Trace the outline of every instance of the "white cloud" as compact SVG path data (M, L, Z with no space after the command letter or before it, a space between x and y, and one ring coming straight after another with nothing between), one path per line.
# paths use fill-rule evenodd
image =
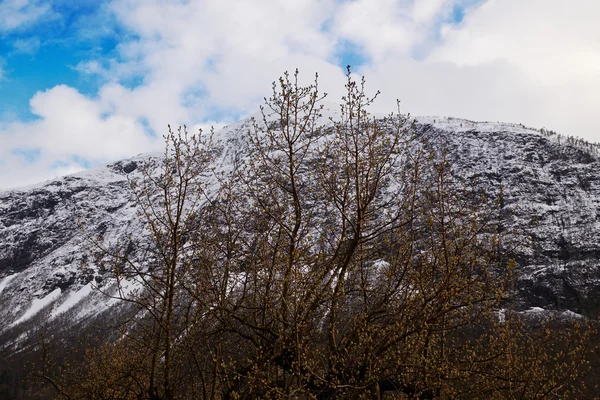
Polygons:
M462 0L356 0L343 3L335 17L334 31L336 35L361 45L372 60L376 64L395 57L409 57L419 53L422 47L428 47L435 42L440 27L439 22L450 17L453 7L466 2Z
M105 75L106 73L105 69L102 66L97 60L90 60L88 61L80 62L73 68L82 74L91 75L95 74L100 75Z
M543 114L539 108L546 103L543 98L550 93L546 88L529 80L523 73L513 66L502 61L486 63L475 66L460 66L447 62L425 63L412 60L394 60L389 62L361 70L368 76L368 85L373 88L380 87L382 92L375 106L380 111L391 110L397 98L401 100L402 112L409 112L413 115L440 115L461 117L478 120L502 120L514 122L527 122Z
M523 70L530 78L548 85L590 82L597 82L600 78L600 28L597 17L600 13L600 3L596 0L582 0L568 3L562 0L490 0L470 12L460 26L447 26L443 33L443 45L433 53L431 59L437 60L450 61L459 65L475 65L496 60L505 60Z
M422 0L418 1L415 1L412 6L411 13L412 18L415 22L420 23L429 24L441 15L445 15L452 10L452 5L459 2L450 0Z
M474 119L482 117L527 123L536 126L544 126L595 141L600 141L600 132L597 128L597 111L600 107L600 27L595 16L600 15L600 2L593 0L583 0L569 3L559 0L532 0L527 2L516 0L490 0L469 10L463 22L457 26L448 26L444 29L442 45L433 51L429 58L430 62L441 61L464 67L468 70L480 70L480 78L465 82L458 99L452 99L453 107L459 106L465 111L457 115L471 115ZM499 98L494 97L494 90L482 99L483 104L479 106L463 99L482 90L477 86L502 88L504 96ZM483 70L491 65L503 66L500 71L489 70L482 76ZM514 71L510 76L505 73L510 70ZM451 93L440 93L445 96Z
M50 11L50 6L47 4L41 4L41 2L36 0L3 0L0 4L0 32L13 30L22 27L35 21Z
M121 46L121 54L129 61L115 66L114 71L147 71L148 89L145 94L145 98L163 98L165 93L174 98L190 92L202 93L201 101L187 104L195 115L205 113L203 104L209 104L214 107L244 112L255 106L269 88L271 82L286 69L301 68L306 71L320 70L324 74L330 74L332 69L324 60L333 50L334 42L320 27L329 17L334 5L333 1L296 1L276 2L264 0L260 1L235 1L172 3L153 1L128 1L115 3L115 11L122 22L140 36L140 40Z
M582 0L568 6L562 0L534 0L525 2L517 0L489 0L467 8L462 23L456 24L444 23L439 29L440 36L435 45L423 38L420 43L417 35L410 35L417 47L426 42L427 50L423 60L418 61L408 55L408 46L403 54L394 43L385 41L374 47L383 56L374 58L374 62L358 71L365 74L372 88L380 88L383 93L376 106L381 112L392 109L396 98L401 98L404 111L409 111L414 115L446 115L481 120L519 122L536 127L545 127L600 142L600 131L597 127L597 111L600 107L600 27L593 16L600 15L600 3L594 0ZM445 20L451 9L448 2L439 1L435 12L417 12L416 15L428 15L435 21ZM372 36L375 42L377 28L360 33L364 37ZM426 3L414 3L426 9Z
M128 155L132 148L138 147L148 149L149 139L137 123L120 115L105 115L110 111L103 107L101 102L88 99L72 88L61 85L44 92L37 93L31 100L31 109L34 114L40 117L45 131L36 142L40 144L46 151L56 153L75 154L88 159L104 158L107 154L116 157L124 157Z
M0 184L5 187L18 186L31 183L54 176L66 171L73 171L85 167L84 161L93 163L110 161L131 156L138 152L149 151L161 146L159 142L145 133L142 125L133 119L118 115L110 115L100 100L86 98L74 89L64 85L60 85L44 92L37 93L31 100L31 110L40 119L30 122L10 122L0 126L0 142L4 143L0 151L0 159L5 162L1 169ZM39 150L39 157L32 163L19 154L15 154L15 150Z

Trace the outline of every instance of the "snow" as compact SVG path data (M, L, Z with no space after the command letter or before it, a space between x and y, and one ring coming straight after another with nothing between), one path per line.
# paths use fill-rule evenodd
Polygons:
M506 309L500 309L498 312L498 322L502 324L505 323L506 317Z
M565 310L567 311L563 311L561 315L562 315L563 318L572 320L579 319L584 319L586 318L582 315L574 312L570 310Z
M529 309L524 312L526 313L544 313L546 310L540 307L530 307Z
M499 122L483 121L473 121L464 119L449 117L423 116L413 118L418 124L431 124L437 128L452 132L467 132L473 130L477 130L481 132L499 132L508 131L514 133L534 134L540 136L541 134L540 130L532 128L526 127L520 124Z
M43 309L54 301L59 297L62 289L58 288L53 291L44 297L40 299L34 299L29 309L17 320L10 325L15 326L33 317Z
M52 318L53 318L67 311L77 305L80 301L86 297L92 292L93 288L91 283L88 283L79 290L75 292L70 294L64 302L57 308L52 312Z
M112 294L108 294L109 299L106 303L106 305L111 306L120 303L122 299L127 299L135 297L143 288L143 283L135 278L131 279L118 279L120 280L111 279L110 282L114 287L114 291Z
M14 275L10 275L4 278L0 281L0 295L3 291L8 285L18 274L12 274Z
M121 279L119 282L119 292L122 297L128 298L136 295L142 290L144 286L140 280L136 278L131 279Z

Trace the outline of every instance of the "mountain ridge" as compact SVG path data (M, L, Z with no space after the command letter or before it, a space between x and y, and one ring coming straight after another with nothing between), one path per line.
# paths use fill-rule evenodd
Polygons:
M490 122L476 122L458 118L418 117L415 127L418 140L437 140L448 153L454 169L465 182L476 184L489 194L496 195L502 190L505 211L513 216L513 226L528 228L524 240L532 242L515 254L520 270L518 303L521 310L550 310L591 316L600 310L600 240L600 178L597 146L573 141L569 145L567 137L543 130L537 130L518 124ZM139 167L150 160L161 161L161 152L152 152L30 186L0 191L0 320L5 321L0 327L0 349L18 349L19 338L34 327L43 310L49 311L49 320L74 325L83 321L92 320L113 307L118 302L93 289L98 287L110 292L110 282L100 266L90 267L86 260L90 250L89 237L100 234L108 244L138 237L143 227L136 215L135 201L129 187L129 179L140 179ZM244 156L244 132L252 126L249 118L225 127L215 134L215 140L223 150L214 165L216 171L226 172L236 157Z

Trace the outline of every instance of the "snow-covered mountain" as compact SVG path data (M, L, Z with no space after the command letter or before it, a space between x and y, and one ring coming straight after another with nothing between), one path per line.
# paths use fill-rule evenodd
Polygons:
M467 121L463 119L425 117L417 119L417 138L434 139L447 149L454 169L464 180L471 181L491 193L503 192L503 208L511 217L512 231L522 233L520 250L515 255L520 269L518 305L521 309L536 312L543 310L593 315L600 309L600 165L595 146L549 132L512 124ZM160 159L161 153L143 155L29 187L0 192L0 350L18 350L21 342L41 320L69 327L93 320L116 307L117 302L96 291L97 286L110 291L111 282L101 267L89 262L90 238L101 234L106 244L134 240L142 229L128 180L140 177L139 167L152 159ZM224 128L215 135L224 150L214 168L226 170L239 150L250 121L246 120Z

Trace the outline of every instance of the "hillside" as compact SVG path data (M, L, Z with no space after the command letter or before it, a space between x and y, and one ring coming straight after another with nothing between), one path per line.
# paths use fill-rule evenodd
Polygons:
M476 122L452 118L416 117L414 146L427 141L446 151L454 174L460 182L476 188L490 198L500 199L501 212L508 217L505 228L516 245L511 254L517 261L519 274L514 301L518 310L528 313L553 313L568 317L578 314L593 317L600 309L600 171L596 147L554 134L513 124ZM71 333L117 314L119 302L105 295L114 291L114 283L103 266L89 261L94 248L89 238L99 239L106 246L126 243L127 254L134 259L139 259L144 240L142 224L137 214L135 199L130 189L130 181L140 178L139 168L147 162L160 162L162 155L154 152L29 187L0 192L0 322L0 354L8 355L22 352L32 343L35 330L43 323ZM214 135L221 151L214 164L215 174L230 171L235 160L246 157L245 137L251 122L247 119L222 129ZM136 285L132 284L125 290L136 290Z

